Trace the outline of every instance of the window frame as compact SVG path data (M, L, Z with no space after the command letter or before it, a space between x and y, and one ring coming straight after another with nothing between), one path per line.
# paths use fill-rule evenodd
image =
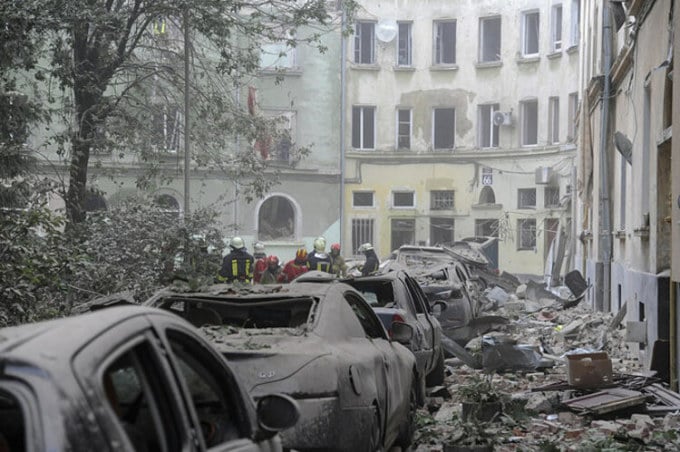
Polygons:
M406 108L398 107L396 110L396 142L395 140L397 150L411 150L412 134L412 127L413 129L412 119L413 115L412 108ZM401 132L401 125L408 125L408 135L403 135ZM406 122L400 117L402 112L408 112L408 121ZM408 140L407 146L402 146L401 143L402 137Z
M520 102L520 147L533 147L538 145L538 133L539 107L537 98L529 98L531 99L526 99ZM535 104L535 122L534 126L535 132L535 142L531 143L527 141L527 137L528 133L527 129L529 125L528 123L528 119L527 107L531 104Z
M359 209L368 209L375 208L375 191L371 190L353 190L352 193L352 207ZM371 194L371 205L360 205L356 204L356 200L355 195L359 194Z
M540 11L537 9L523 11L521 14L521 44L520 49L522 58L530 58L540 56ZM536 16L536 24L537 30L535 35L536 39L535 48L535 52L530 52L529 45L530 44L529 40L530 36L527 29L529 26L528 21L530 16Z
M500 221L496 218L479 218L475 220L475 235L478 236L494 237L499 238L499 233ZM491 235L482 234L482 229L487 229L486 225L491 225L489 229L491 229L492 233Z
M557 96L550 96L549 99L548 132L548 144L560 144L560 98Z
M568 104L567 133L566 140L573 143L576 139L577 125L578 99L578 92L573 92L568 94Z
M377 132L376 127L377 123L376 119L377 113L377 107L373 105L354 105L352 108L352 148L359 150L376 150L376 144ZM370 138L372 140L371 147L367 146L367 136L365 132L366 121L365 116L365 112L369 110L372 111L372 126L373 132ZM356 120L355 119L355 112L359 110L359 116L358 121L360 129L359 130L359 147L355 146L355 133L354 129Z
M551 52L556 53L562 51L564 42L563 23L563 15L564 9L561 3L551 5L551 45Z
M457 63L457 19L442 19L433 21L433 66L455 66ZM453 27L453 43L447 43L453 46L451 50L453 54L453 62L444 62L443 60L448 52L444 51L449 47L445 47L446 43L444 40L444 30L439 28L451 24Z
M436 151L437 150L451 150L455 149L456 143L456 120L457 116L455 107L434 107L432 110L432 149ZM437 112L440 111L449 111L449 110L453 112L453 124L451 125L452 135L452 143L450 147L437 147L437 126Z
M455 219L450 216L446 217L442 216L430 216L429 219L429 228L431 243L432 245L436 245L438 243L449 243L455 241ZM450 225L450 240L436 241L432 238L436 235L432 232L436 229L443 229L444 222L448 228Z
M477 131L478 145L480 149L493 149L499 147L499 142L500 126L495 124L494 125L493 117L495 112L500 111L500 103L486 103L478 105L478 126ZM488 119L489 136L487 138L489 142L490 146L485 146L483 142L483 138L485 134L485 125ZM488 118L485 118L485 113L483 109L490 108Z
M275 41L262 44L260 48L259 69L264 72L272 72L296 70L298 67L298 61L297 48L292 46L288 45L286 39ZM263 55L273 55L274 64L264 66ZM277 64L282 58L285 58L287 64ZM272 52L267 51L272 48ZM285 53L285 57L280 55Z
M479 35L478 40L479 44L478 53L478 61L481 63L489 63L502 61L501 50L502 52L502 16L498 15L482 17L479 20ZM497 21L499 22L498 39L498 47L499 53L497 54L497 58L491 59L486 59L484 56L486 47L485 42L487 38L485 32L485 24L490 21Z
M530 250L533 251L537 247L536 218L518 218L517 221L517 250L520 251ZM528 233L532 232L531 229L533 229L532 238L533 245L525 244L524 239L523 233ZM529 230L524 229L528 223L529 225ZM531 225L533 222L533 226Z
M580 41L580 12L581 0L571 0L571 6L570 10L571 15L570 20L570 47L575 47L579 45Z
M256 210L257 226L257 232L258 240L265 242L268 241L282 241L286 242L290 241L297 240L299 231L298 217L300 213L295 203L292 199L279 193L274 193L261 200ZM278 199L285 200L292 214L290 223L292 227L290 235L282 236L263 235L263 224L271 225L270 230L277 230L276 223L272 222L270 218L280 218L280 207L275 214L269 204ZM271 216L262 216L267 213L271 213Z
M536 209L537 205L537 191L535 187L530 188L517 188L517 209ZM533 204L523 203L523 195L529 195L533 192Z
M391 191L391 208L396 209L416 209L416 193L414 190L402 189L401 190L397 189ZM396 205L396 200L395 195L400 194L412 194L412 205L399 205L401 206Z
M430 190L430 211L451 211L455 210L455 190ZM450 195L451 201L450 206L441 207L437 206L441 200L437 200L437 195L441 195L445 197L449 197Z
M371 243L376 247L375 234L375 224L376 222L374 218L355 217L350 219L350 225L352 249L351 251L353 255L356 255L356 251L362 243ZM363 232L369 232L364 236ZM356 230L359 234L354 235Z
M544 208L556 208L560 207L560 186L545 186L544 189ZM550 202L554 200L556 202Z
M413 67L413 48L412 41L413 21L397 21L398 29L395 61L397 67ZM402 26L406 28L407 36L403 37L402 34ZM404 52L406 62L402 63L401 57Z
M412 229L397 229L397 231L402 231L412 233L412 241L411 245L415 244L416 234L416 218L390 218L390 239L391 249L397 249L404 244L398 245L395 241L395 222L406 222L411 226L412 224Z
M376 59L375 30L376 22L368 20L357 20L355 23L354 37L353 60L354 64L363 65L376 65ZM370 46L369 55L366 62L363 53L364 49L363 40L366 39L370 39ZM364 36L365 31L364 26L370 26L370 35L366 38Z
M184 124L183 117L183 111L178 104L169 104L160 102L154 104L152 108L151 129L152 136L151 140L162 140L162 143L151 143L151 149L155 152L159 153L176 154L178 153L183 143L183 128Z

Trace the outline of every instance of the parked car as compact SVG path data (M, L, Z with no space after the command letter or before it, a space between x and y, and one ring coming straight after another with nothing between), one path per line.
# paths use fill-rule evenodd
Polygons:
M407 448L411 443L415 427L414 421L419 395L418 372L414 355L401 343L409 343L413 335L412 327L404 323L394 323L391 340L376 315L357 290L345 284L324 284L301 283L279 286L256 286L241 290L229 285L214 285L198 292L175 292L169 289L157 293L144 304L171 311L197 325L214 346L227 357L242 380L248 382L248 391L256 400L272 392L288 394L300 405L301 416L295 427L281 433L284 447L300 450L374 451L396 445Z
M343 279L342 281L358 290L376 313L390 335L392 326L395 321L404 322L412 326L414 335L407 347L415 354L419 376L424 377L424 382L428 387L442 384L445 377L444 351L441 347L442 327L433 312L430 303L417 282L403 270L397 269L393 271L381 272L375 275ZM338 280L328 273L313 271L300 276L294 283L305 282L332 282ZM447 304L443 301L438 301L437 312L445 309Z
M257 408L230 366L189 323L162 310L127 306L61 319L0 330L0 450L23 451L118 451L122 450L151 451L199 451L208 450L279 451L282 447L277 431L291 427L299 415L298 404L289 397L269 394L260 397Z

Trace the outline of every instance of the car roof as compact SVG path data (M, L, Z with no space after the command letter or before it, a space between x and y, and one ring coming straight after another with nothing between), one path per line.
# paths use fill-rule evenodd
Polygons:
M154 300L160 298L175 297L182 298L210 298L214 299L225 298L235 298L247 300L255 300L265 298L280 298L315 297L320 298L326 295L331 288L326 284L319 284L312 282L298 282L294 284L239 286L224 284L219 284L203 287L196 291L176 290L169 288L163 289L155 293L150 300Z

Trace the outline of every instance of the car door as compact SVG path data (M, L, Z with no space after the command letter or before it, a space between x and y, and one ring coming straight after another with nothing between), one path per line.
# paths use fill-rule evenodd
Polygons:
M419 322L423 329L424 335L425 348L430 352L428 361L431 365L428 366L430 369L436 359L435 352L438 348L441 334L441 327L436 319L432 315L429 309L429 303L425 295L417 282L408 275L404 275L404 281L413 300Z

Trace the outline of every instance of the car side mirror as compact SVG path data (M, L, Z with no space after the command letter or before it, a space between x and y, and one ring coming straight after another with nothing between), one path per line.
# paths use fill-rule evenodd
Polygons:
M433 304L432 308L434 317L439 317L443 311L444 312L448 307L448 305L445 301L441 300L436 300Z
M411 340L413 337L413 328L409 325L403 322L394 321L391 326L392 340L393 340L401 344L410 344Z
M292 398L283 394L272 394L266 395L259 399L256 410L258 425L267 432L275 433L293 427L300 417L300 410L297 402Z

